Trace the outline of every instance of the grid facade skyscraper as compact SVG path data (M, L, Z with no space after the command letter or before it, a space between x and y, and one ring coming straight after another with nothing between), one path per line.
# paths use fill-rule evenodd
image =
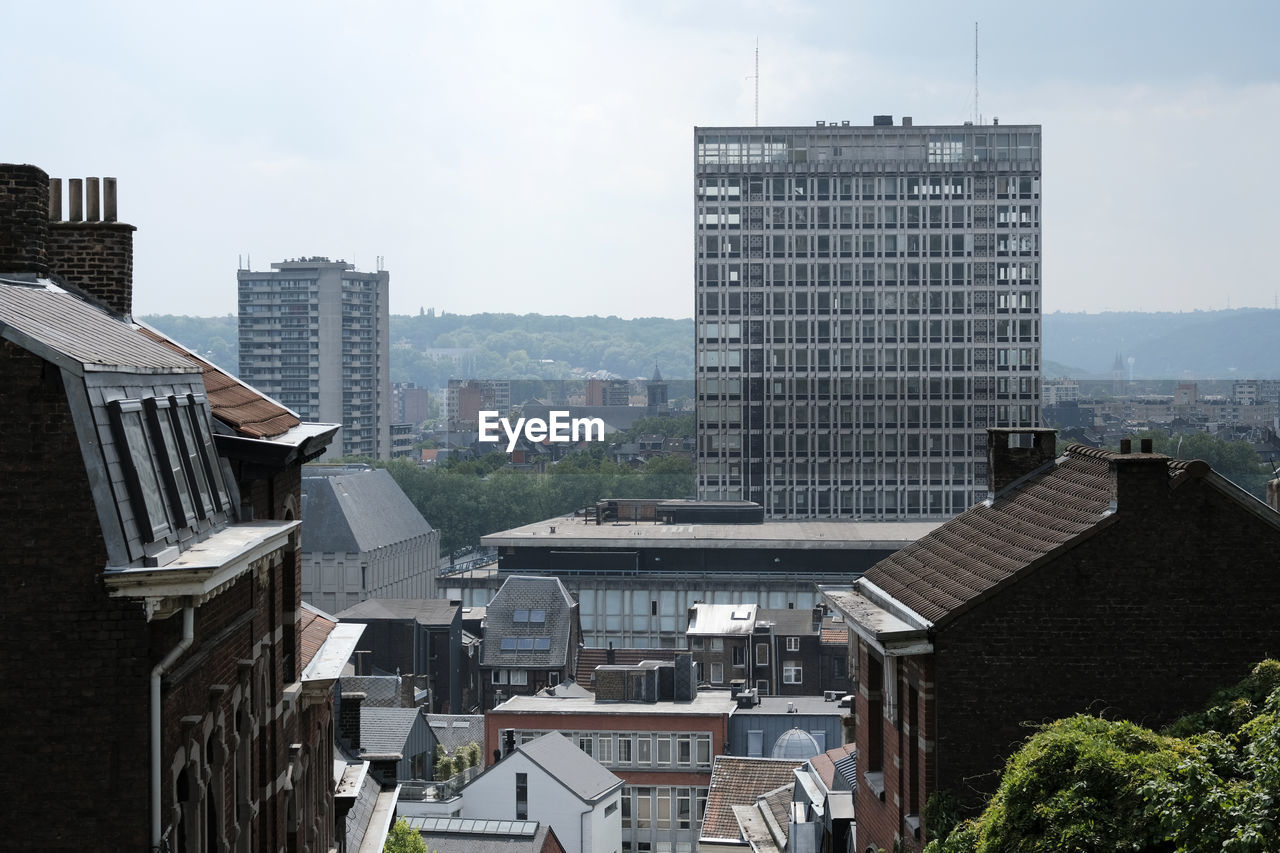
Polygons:
M290 408L306 422L342 423L335 454L389 459L391 454L391 396L389 362L389 274L385 271L361 273L350 263L314 257L271 264L272 272L237 271L239 298L239 373L246 382Z
M819 122L815 127L695 128L696 358L698 425L697 481L699 498L756 500L774 517L947 518L986 497L986 427L1040 425L1041 244L1041 134L1039 125L916 126L881 115L871 127Z

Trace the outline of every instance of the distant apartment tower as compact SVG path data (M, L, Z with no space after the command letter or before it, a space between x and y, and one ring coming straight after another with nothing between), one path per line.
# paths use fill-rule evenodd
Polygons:
M511 409L511 380L449 379L446 391L446 414L450 429L461 429L475 426L478 421L478 412L483 411L497 411L501 417L507 416Z
M1040 417L1040 253L1041 135L1039 125L917 126L878 115L871 127L819 121L815 127L703 127L695 129L698 494L703 499L745 499L761 503L772 517L856 517L875 519L951 516L986 496L986 427L1039 425Z
M585 405L590 406L629 406L630 389L629 384L626 380L614 378L605 379L597 378L589 378L587 382L585 393Z
M336 452L345 457L364 456L387 460L391 455L389 344L389 274L385 271L357 272L353 264L313 256L272 264L272 272L238 270L240 374L245 381L283 403L306 421L342 424Z

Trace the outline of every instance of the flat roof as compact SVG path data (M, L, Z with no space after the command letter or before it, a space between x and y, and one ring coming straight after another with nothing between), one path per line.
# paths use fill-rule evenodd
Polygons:
M780 548L807 550L862 549L895 551L924 537L943 525L944 521L898 522L894 521L790 520L765 521L761 524L664 524L646 521L625 521L597 524L572 516L562 516L482 536L481 544L487 547L612 548L695 548L740 549Z
M733 715L787 715L789 704L796 709L794 713L800 715L826 715L843 717L851 712L847 709L840 708L837 701L827 701L821 696L787 696L767 695L760 697L760 704L747 708L735 708Z
M492 709L491 713L585 714L672 715L717 716L731 712L735 706L727 691L698 692L693 701L660 701L651 703L623 701L607 701L597 702L593 696L546 697L542 696L515 696Z

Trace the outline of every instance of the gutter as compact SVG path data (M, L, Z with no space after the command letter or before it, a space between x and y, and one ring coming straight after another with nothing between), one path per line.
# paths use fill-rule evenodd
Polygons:
M180 642L151 670L150 683L150 735L151 769L151 822L152 850L162 850L162 824L161 815L162 807L161 784L162 772L161 751L162 747L161 712L161 677L194 642L194 605L189 603L183 608L183 633Z

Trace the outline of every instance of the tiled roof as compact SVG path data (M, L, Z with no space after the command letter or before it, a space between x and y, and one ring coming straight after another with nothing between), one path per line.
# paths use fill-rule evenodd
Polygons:
M481 666L535 669L553 669L565 666L569 661L569 642L577 605L556 577L512 575L508 577L487 607L485 631L481 662ZM502 649L503 639L534 640L531 648ZM535 621L534 613L541 617L543 621ZM517 612L525 617L517 622ZM536 641L546 639L545 645Z
M848 629L846 628L837 629L824 627L821 632L820 644L847 646L849 638Z
M339 680L338 693L359 692L366 694L361 707L404 707L402 682L400 678L394 675L387 676L344 676Z
M427 714L427 721L439 743L451 754L461 747L474 742L484 746L484 715L467 715Z
M828 790L833 789L837 763L855 754L856 746L851 743L825 752L810 759L810 764Z
M967 603L1095 527L1109 516L1114 494L1114 480L1110 464L1117 454L1071 444L1053 467L987 502L969 509L926 536L876 564L863 577L921 617L935 624L964 607Z
M149 338L197 363L200 367L212 415L242 435L253 438L275 437L301 424L299 418L276 402L151 328L143 326L138 330Z
M719 755L714 759L705 814L703 820L700 839L739 839L739 827L731 806L754 804L758 797L794 781L794 770L804 765L805 761Z
M518 747L518 750L585 802L591 802L620 786L624 781L581 750L557 731L551 731Z
M414 724L421 714L418 708L400 708L366 707L362 706L360 724L360 748L363 753L374 754L402 753Z
M303 601L301 611L301 641L299 665L299 671L305 669L336 625L337 621L323 612Z
M310 470L304 469L302 481L302 549L308 553L361 553L411 540L431 533L431 527L385 469L370 470L331 476L312 476Z
M595 668L608 663L608 649L594 648L581 648L579 653L576 678L579 685L589 685L593 684ZM615 665L634 665L646 660L669 661L674 660L677 649L618 649L614 649Z

